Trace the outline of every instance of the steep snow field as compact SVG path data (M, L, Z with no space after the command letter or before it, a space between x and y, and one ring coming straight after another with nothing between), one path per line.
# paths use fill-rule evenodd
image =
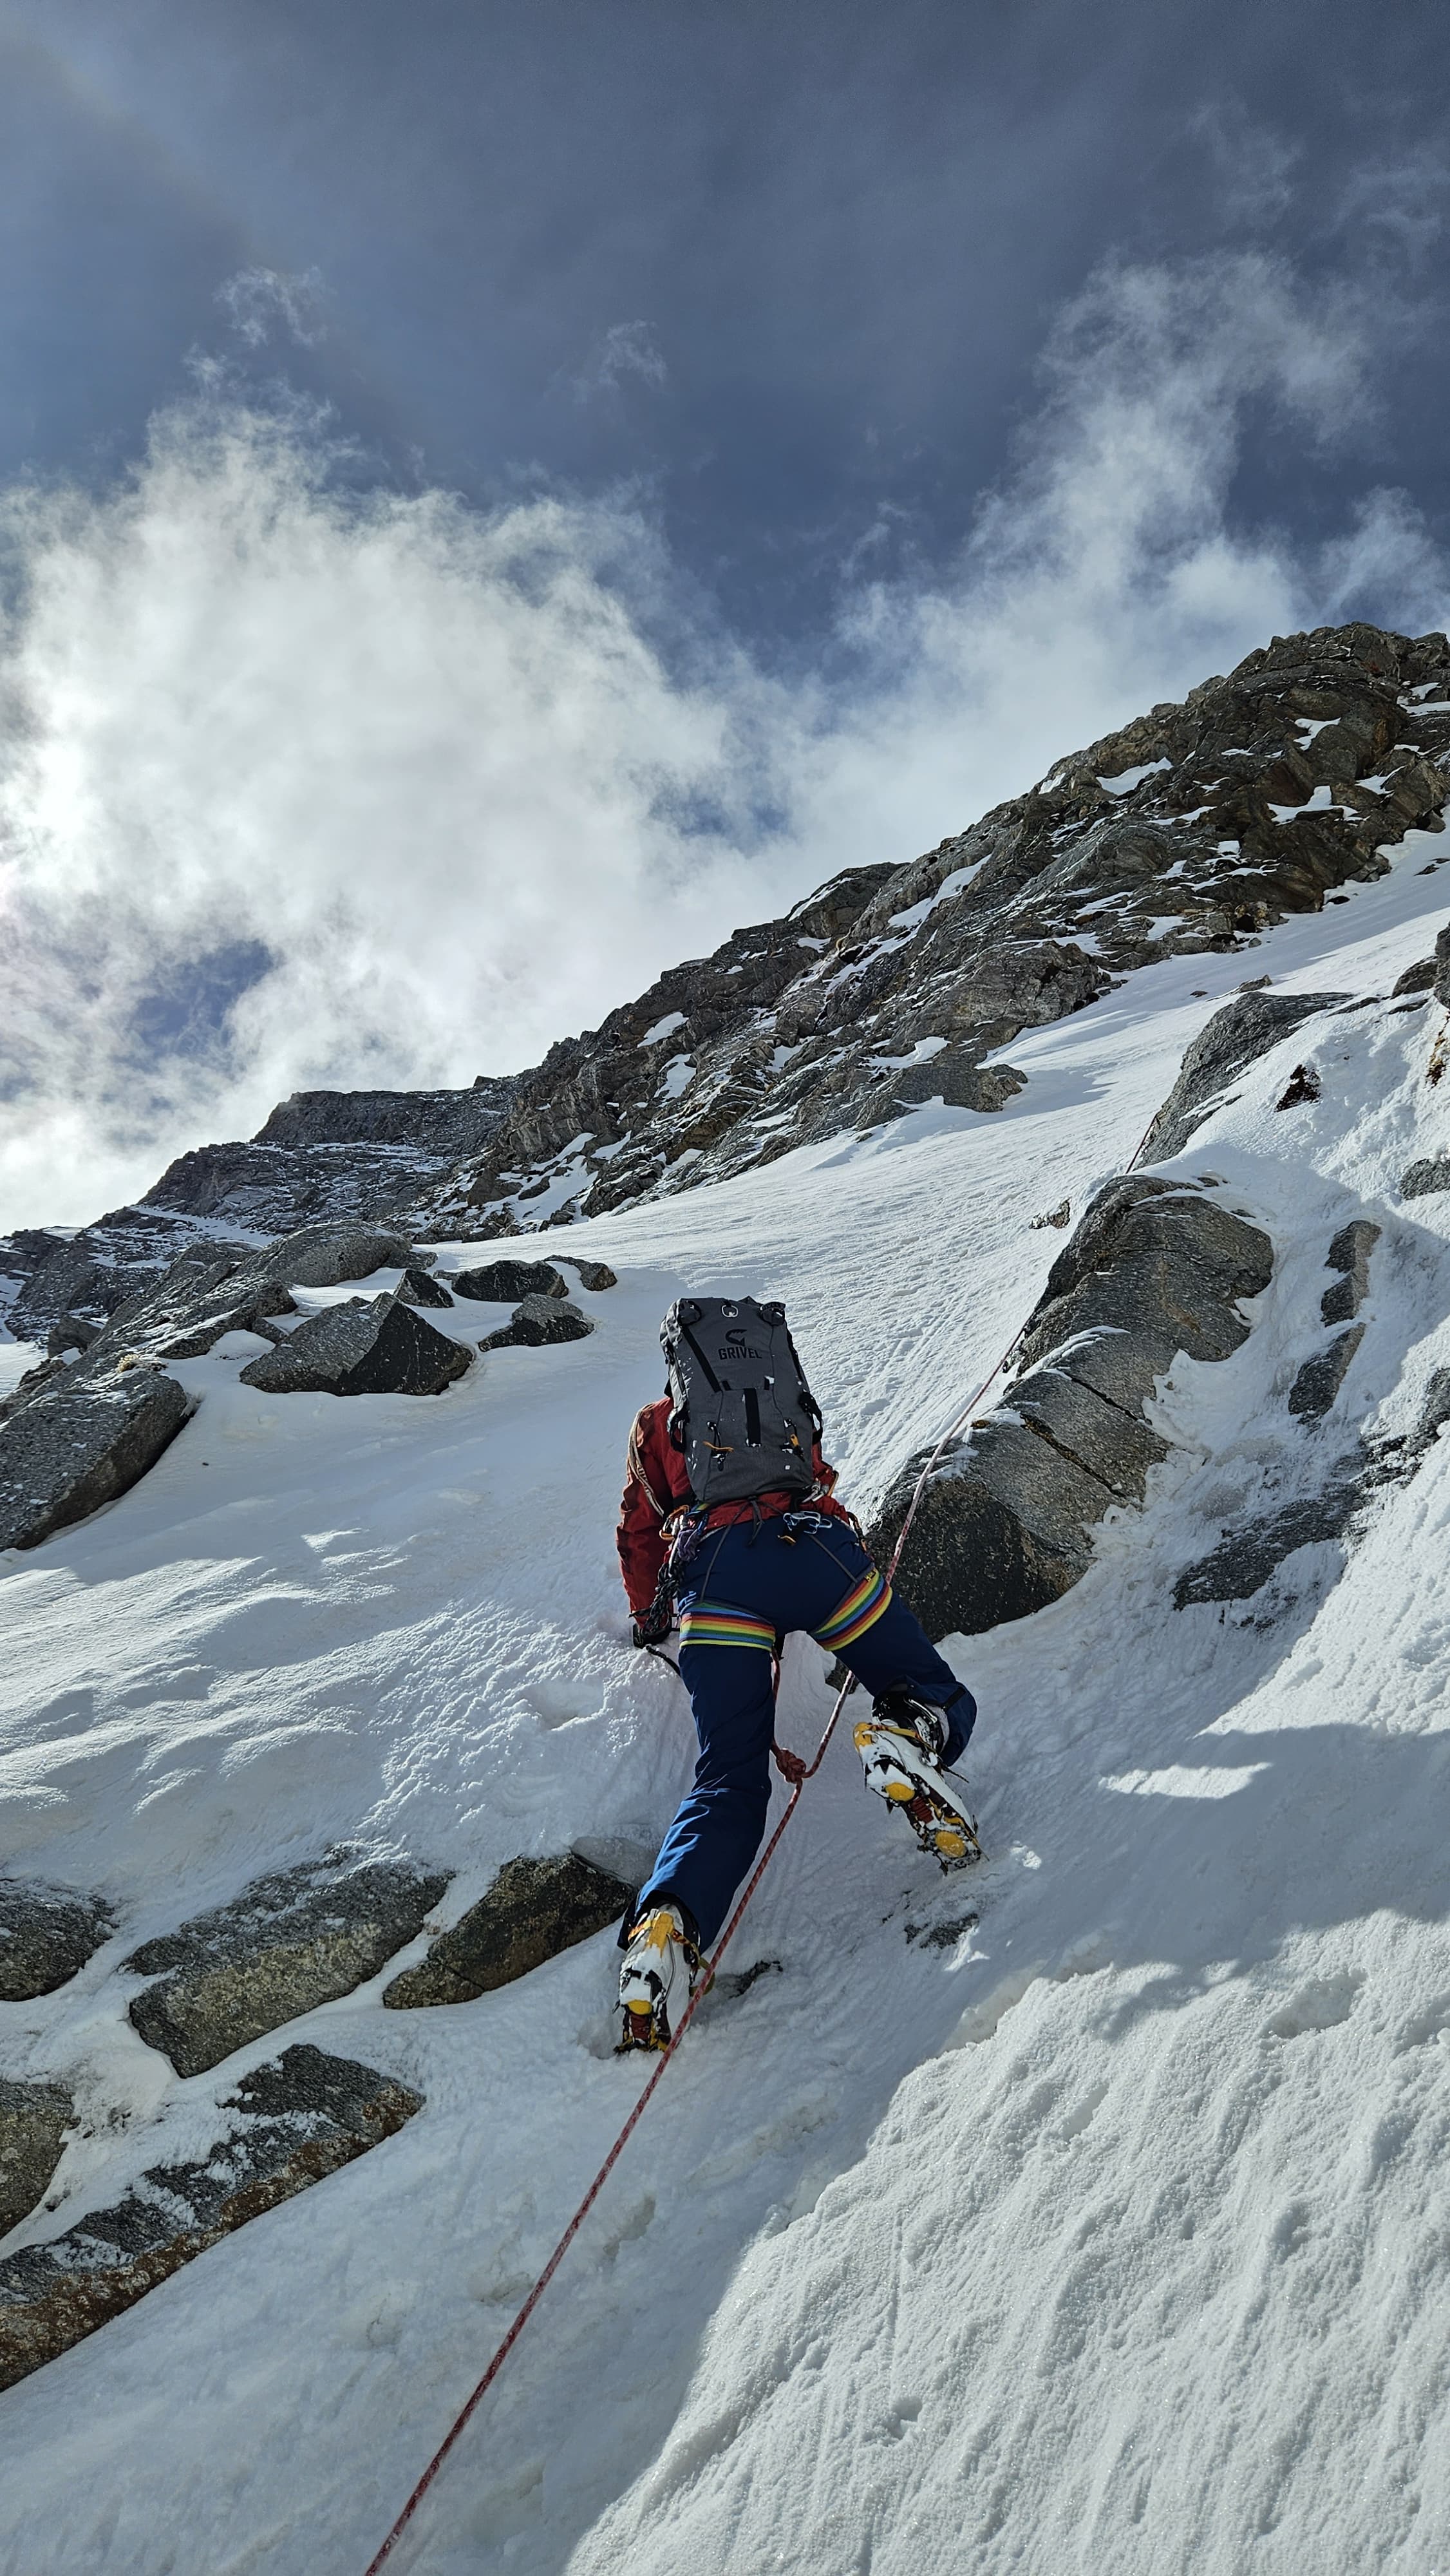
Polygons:
M1315 1487L1360 1426L1407 1431L1432 1368L1450 1364L1450 1196L1399 1203L1403 1166L1450 1145L1450 1092L1425 1083L1438 1008L1314 1022L1251 1072L1183 1156L1274 1236L1277 1272L1233 1361L1175 1367L1161 1409L1180 1446L1072 1595L1034 1620L947 1647L983 1709L968 1765L989 1860L943 1881L862 1786L847 1737L810 1788L730 1962L780 1961L737 2000L711 2000L587 2229L394 2561L435 2576L502 2568L524 2576L917 2576L920 2569L1297 2575L1450 2569L1450 2100L1448 1443L1376 1496L1362 1540L1300 1549L1250 1606L1171 1608L1173 1579L1246 1510ZM178 1369L206 1402L150 1478L98 1519L0 1567L0 1765L6 1865L108 1893L122 1930L70 1987L4 2014L4 2072L64 2075L87 2118L56 2179L68 2196L6 2242L40 2241L167 2154L203 2150L239 2072L278 2053L276 2034L188 2083L130 2029L123 1955L256 1875L346 1838L457 1869L437 1919L453 1921L510 1855L584 1845L642 1862L689 1774L693 1741L678 1685L629 1650L611 1531L630 1412L659 1387L658 1314L684 1285L784 1295L852 1498L863 1507L971 1393L1023 1319L1063 1238L1029 1221L1125 1165L1197 1027L1248 970L1288 987L1382 995L1445 919L1441 842L1415 835L1384 882L1231 958L1179 959L1009 1051L1030 1083L1000 1116L934 1110L560 1239L620 1269L587 1342L491 1355L442 1400L269 1398L237 1385L238 1352ZM610 2054L614 1956L608 1934L472 2006L387 2013L375 1984L287 2029L417 2085L428 2107L399 2137L228 2241L0 2402L0 2566L18 2576L358 2576L600 2160L642 2078ZM1362 1348L1324 1425L1293 1423L1283 1400L1319 1324L1329 1236L1361 1210L1381 1223ZM829 1708L821 1654L800 1640L788 1652L781 1734L812 1745ZM1288 1067L1311 1051L1324 1083L1317 1105L1274 1115Z

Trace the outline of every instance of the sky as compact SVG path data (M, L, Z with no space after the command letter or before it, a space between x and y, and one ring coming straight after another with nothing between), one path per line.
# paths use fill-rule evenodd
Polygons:
M77 1222L143 1188L183 1146L249 1131L293 1087L459 1082L522 1065L746 919L777 913L838 866L914 856L1112 725L1291 628L1360 613L1416 630L1444 622L1447 122L1444 12L1409 0L1375 18L1317 0L1164 8L1136 0L795 1L489 0L0 0L0 1223Z

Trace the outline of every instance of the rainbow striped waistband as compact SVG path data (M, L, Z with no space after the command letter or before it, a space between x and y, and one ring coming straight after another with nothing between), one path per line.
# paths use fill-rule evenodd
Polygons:
M680 1623L681 1647L702 1645L733 1646L764 1650L772 1655L776 1651L777 1639L773 1623L758 1615L724 1604L702 1600L683 1610Z
M812 1633L820 1646L839 1651L857 1641L890 1607L893 1596L887 1578L873 1566L856 1584L826 1622Z

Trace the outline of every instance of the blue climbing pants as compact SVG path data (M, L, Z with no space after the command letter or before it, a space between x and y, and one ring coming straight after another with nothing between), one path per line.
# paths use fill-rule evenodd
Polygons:
M832 1516L803 1512L708 1532L677 1586L682 1671L691 1696L700 1749L693 1785L675 1818L635 1911L672 1900L689 1911L704 1946L711 1944L762 1841L770 1796L770 1749L774 1727L773 1653L786 1632L805 1629L851 1670L871 1697L899 1688L950 1713L949 1759L955 1759L976 1720L976 1703L878 1571L848 1525Z

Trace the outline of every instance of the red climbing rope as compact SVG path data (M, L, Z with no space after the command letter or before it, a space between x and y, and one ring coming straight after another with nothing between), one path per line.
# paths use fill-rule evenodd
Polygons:
M582 2226L668 2068L715 1979L718 1967L784 1834L808 1780L819 1770L846 1701L857 1684L852 1675L839 1691L814 1757L810 1761L777 1745L772 1748L791 1790L787 1803L725 1927L668 2048L660 2056L618 2136L485 2371L419 2479L365 2574L377 2576L503 2365ZM888 1581L894 1577L929 1476L949 1444L962 1430L1013 1355L1027 1327L1023 1326L968 1402L941 1435L917 1479L888 1568Z

